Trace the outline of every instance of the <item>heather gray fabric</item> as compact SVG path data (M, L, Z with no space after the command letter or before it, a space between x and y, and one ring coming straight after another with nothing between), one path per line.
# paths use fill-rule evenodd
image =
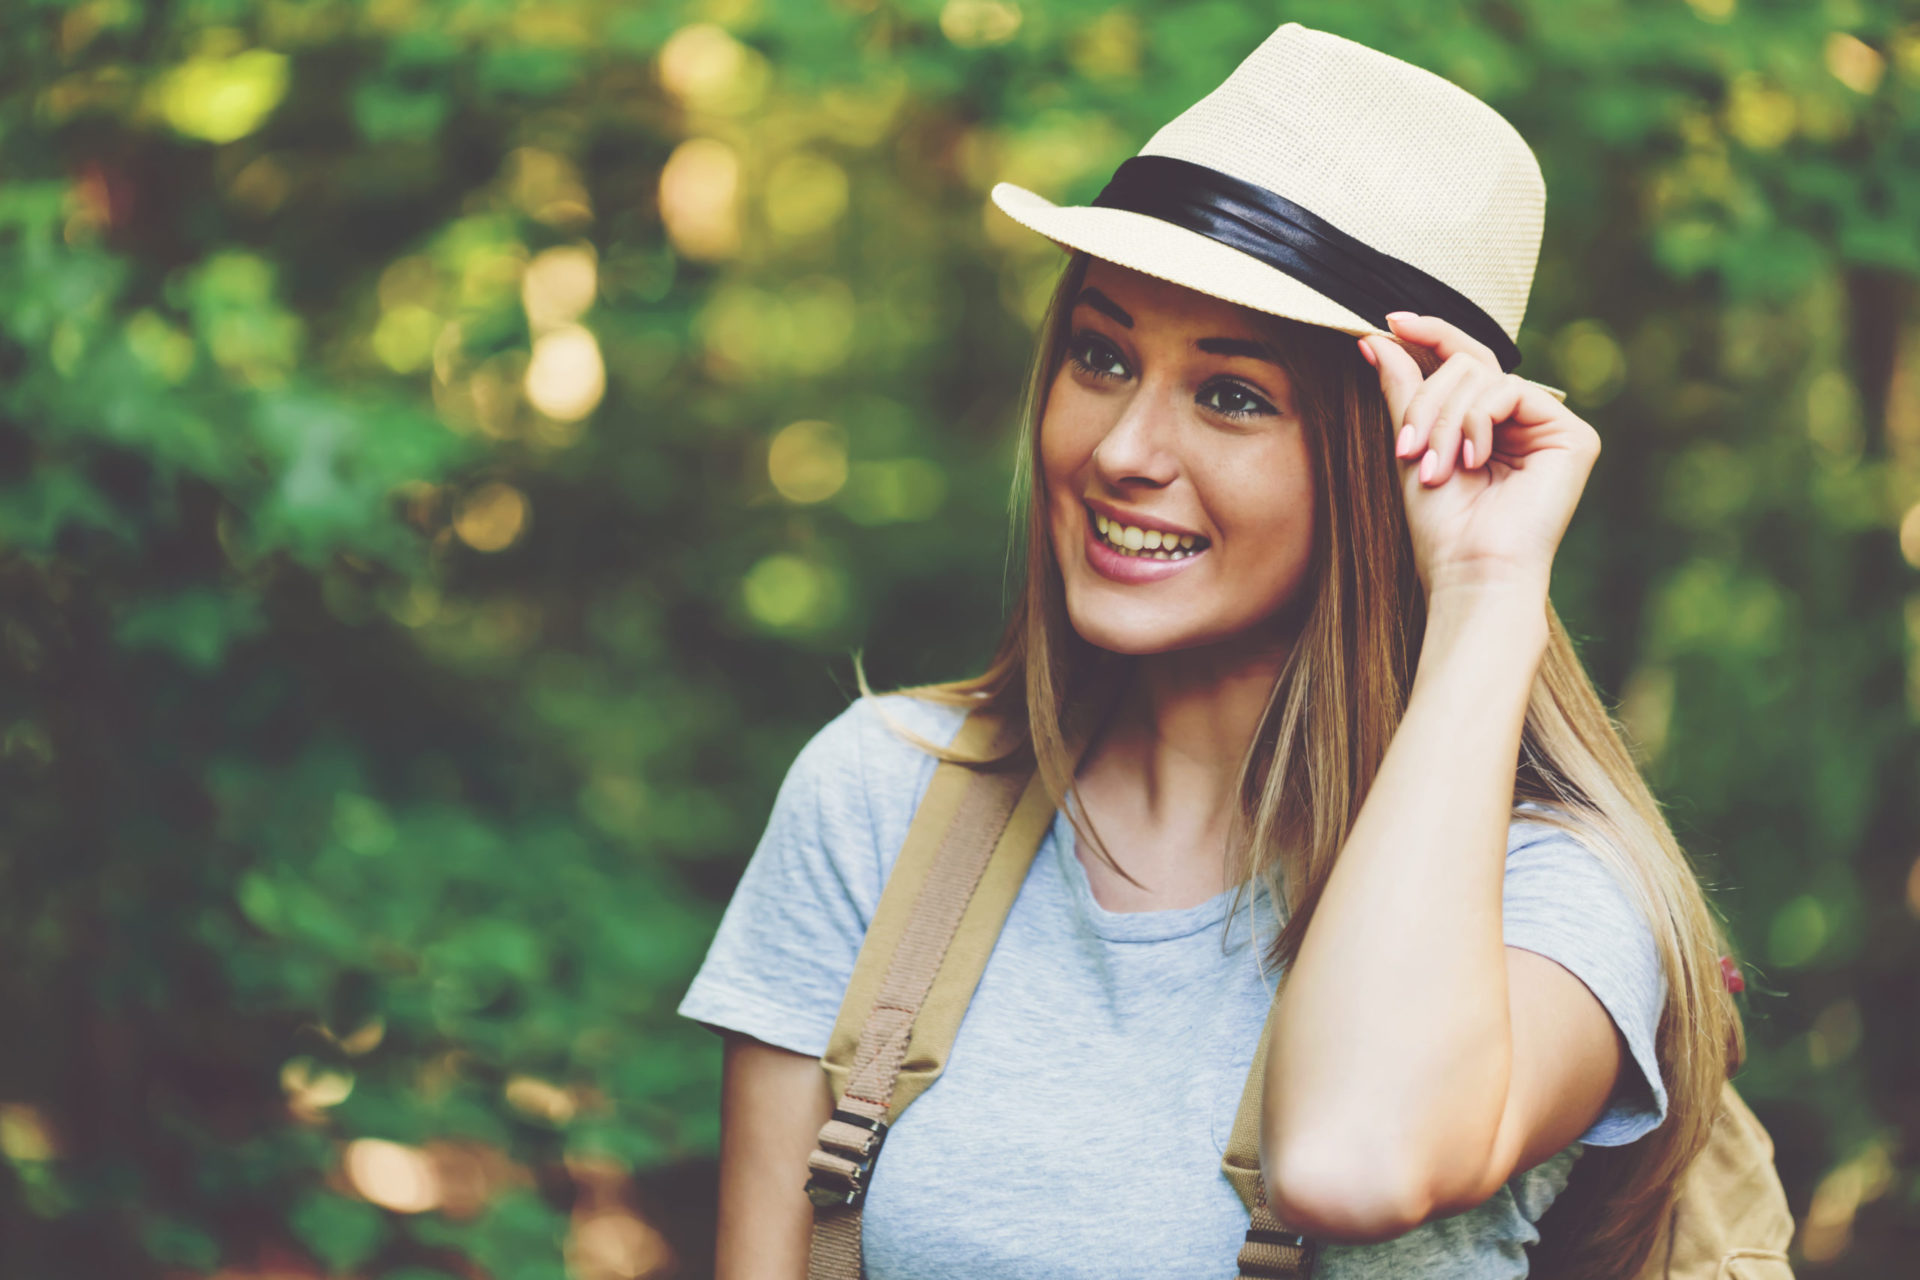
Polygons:
M1218 1166L1277 977L1260 974L1248 924L1268 943L1277 925L1265 893L1227 921L1230 893L1188 909L1116 914L1094 902L1069 823L1057 815L980 982L942 1078L906 1111L887 1139L864 1214L868 1280L1187 1280L1229 1278L1248 1218ZM678 1011L685 1016L812 1056L823 1053L865 929L935 762L888 727L883 715L933 741L951 741L960 712L896 697L857 702L822 730L796 759L707 957ZM1601 863L1555 827L1519 822L1510 829L1503 916L1506 942L1554 958L1596 993L1623 1033L1634 1058L1613 1101L1582 1142L1624 1145L1658 1125L1667 1111L1652 1044L1666 986L1648 926ZM1583 1143L1575 1142L1474 1209L1377 1245L1324 1248L1316 1280L1524 1277L1536 1221L1563 1187Z

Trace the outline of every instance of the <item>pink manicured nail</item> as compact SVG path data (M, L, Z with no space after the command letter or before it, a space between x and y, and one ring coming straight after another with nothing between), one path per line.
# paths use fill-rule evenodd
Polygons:
M1475 464L1475 452L1473 442L1469 439L1464 441L1462 446L1463 466L1467 469L1472 469Z
M1397 439L1396 448L1396 456L1404 457L1409 453L1414 441L1414 430L1410 424L1403 427Z
M1420 465L1419 478L1424 483L1431 483L1438 469L1438 455L1430 448L1424 456Z
M1397 311L1386 314L1385 318L1391 321L1397 320L1402 321L1411 320L1417 318L1416 314L1409 311Z

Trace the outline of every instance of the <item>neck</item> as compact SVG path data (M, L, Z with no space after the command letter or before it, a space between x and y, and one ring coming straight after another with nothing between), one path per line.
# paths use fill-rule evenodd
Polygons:
M1290 651L1290 642L1263 637L1138 658L1103 751L1115 751L1138 771L1150 809L1165 811L1168 807L1199 811L1214 819L1224 816L1238 780L1238 771Z

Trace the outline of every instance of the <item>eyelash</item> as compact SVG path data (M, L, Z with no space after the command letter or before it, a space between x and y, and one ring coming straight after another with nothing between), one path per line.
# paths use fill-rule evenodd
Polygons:
M1207 405L1202 406L1224 417L1242 419L1272 414L1278 412L1267 400L1242 384L1231 380L1211 380L1201 387L1197 395L1204 398L1210 391L1229 391L1244 397L1252 407L1237 409L1230 409ZM1097 344L1112 353L1113 359L1109 363L1123 363L1106 339L1090 330L1083 330L1073 335L1067 350L1069 360L1087 376L1099 379L1121 378L1125 376L1109 369L1096 368L1083 357L1083 353L1090 345Z

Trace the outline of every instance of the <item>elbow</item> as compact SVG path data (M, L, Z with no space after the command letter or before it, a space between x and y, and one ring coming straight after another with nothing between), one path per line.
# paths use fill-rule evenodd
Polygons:
M1281 1144L1262 1160L1269 1203L1277 1218L1291 1229L1323 1242L1342 1244L1368 1244L1392 1239L1414 1229L1435 1215L1436 1202L1431 1188L1404 1152L1370 1151L1363 1143L1314 1141Z

